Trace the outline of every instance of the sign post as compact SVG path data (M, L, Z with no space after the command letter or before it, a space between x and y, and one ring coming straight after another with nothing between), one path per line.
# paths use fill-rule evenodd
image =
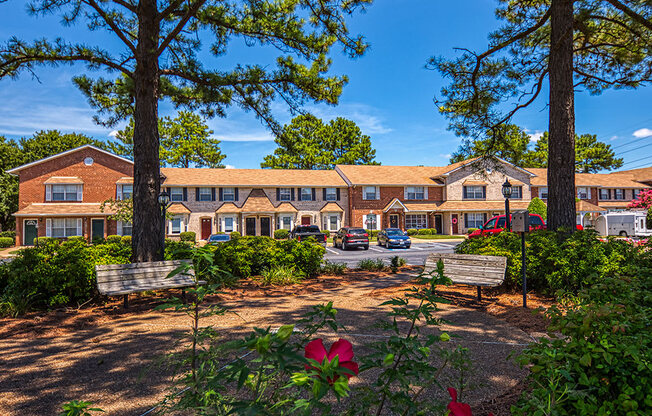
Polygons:
M512 218L512 230L515 232L520 232L521 234L522 267L522 276L523 298L523 307L527 309L527 288L526 265L525 235L529 230L529 212L526 210L522 210L518 211L515 211Z

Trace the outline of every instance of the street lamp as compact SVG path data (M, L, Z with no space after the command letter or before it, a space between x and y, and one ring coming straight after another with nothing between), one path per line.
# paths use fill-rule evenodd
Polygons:
M512 194L512 186L510 182L509 182L507 178L506 180L502 186L502 193L505 198L505 208L506 222L506 226L507 230L511 230L510 217L509 203L509 199Z
M163 245L165 244L166 228L166 210L168 205L170 201L170 197L169 193L164 190L159 194L158 199L158 201L161 209L163 226Z

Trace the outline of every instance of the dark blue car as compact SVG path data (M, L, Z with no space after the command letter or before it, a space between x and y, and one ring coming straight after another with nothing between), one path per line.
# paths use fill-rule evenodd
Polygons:
M406 233L401 230L397 228L387 228L382 230L378 233L377 240L379 246L383 246L387 248L397 247L404 248L410 248L411 244L411 239Z
M228 241L230 241L230 235L228 234L212 234L214 235L210 235L208 240L208 244L216 244Z

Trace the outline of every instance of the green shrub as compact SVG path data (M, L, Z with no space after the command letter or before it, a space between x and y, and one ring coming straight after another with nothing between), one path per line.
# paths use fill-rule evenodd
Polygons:
M50 237L38 237L34 239L34 245L44 245L51 241L59 241Z
M190 242L195 243L196 241L196 233L192 231L187 231L179 234L180 240L186 242Z
M545 222L547 218L547 206L540 198L536 197L531 200L531 201L528 206L528 211L531 213L540 215L543 219Z
M329 238L330 236L330 231L328 230L322 230L322 233L327 237L325 238Z
M397 255L391 258L390 263L390 267L393 273L397 273L399 268L405 266L407 262L406 261L405 259Z
M121 242L124 244L132 245L132 236L128 235L126 236L122 236L121 238Z
M641 265L644 255L644 250L624 241L612 239L603 242L598 239L594 230L580 231L570 234L542 230L526 234L526 253L528 289L551 295L559 291L563 291L576 294L582 289L602 280L605 276L616 275L632 275ZM466 240L456 247L456 253L502 256L507 257L507 269L505 283L508 287L521 287L521 247L520 236L514 233L503 232L496 235Z
M0 237L0 248L6 248L14 246L14 239L10 237Z
M85 237L83 236L71 236L61 240L64 241L72 241L83 242L85 243L87 241ZM104 238L100 237L96 238L96 241L104 242Z
M369 237L376 237L378 235L379 231L380 230L370 230L368 229L364 231L366 231Z
M468 228L467 231L468 234L470 234L478 230L478 228Z
M417 235L419 230L415 229L409 229L408 228L407 233L409 236L416 235Z
M430 228L430 234L433 235L437 235L438 233L437 229L433 228Z
M109 243L119 243L122 241L122 237L118 235L110 235L106 237L106 242Z
M431 230L426 228L422 229L419 229L418 231L418 235L429 235L431 234Z
M333 262L326 260L322 266L321 271L322 274L331 275L340 275L344 274L347 269L346 263L339 263Z
M1 231L0 233L0 237L8 237L14 239L15 239L16 235L16 232L14 231Z
M263 285L287 285L299 283L303 280L303 276L295 270L293 266L282 265L284 266L277 266L263 270L260 276L260 280Z
M215 263L222 269L240 278L247 278L254 275L260 275L263 271L282 266L295 266L295 271L307 277L313 277L320 273L325 248L318 244L312 244L308 241L284 240L277 240L267 237L251 237L247 236L233 239L215 246Z
M386 269L386 265L384 263L382 259L362 259L358 264L357 268L361 270L372 271L372 272L383 271Z
M234 231L230 233L230 237L231 239L235 239L241 237L241 234L239 232L235 231Z
M652 321L652 273L647 272L633 278L606 278L580 293L578 304L563 311L554 306L546 313L551 320L551 339L541 338L539 342L530 345L519 358L520 364L530 366L529 383L532 387L511 410L513 415L629 415L650 414L643 409L652 409L652 372L650 367L652 360L652 333L649 326Z
M285 229L278 229L280 230L275 230L274 234L274 238L279 240L281 239L285 239L289 238L289 231Z

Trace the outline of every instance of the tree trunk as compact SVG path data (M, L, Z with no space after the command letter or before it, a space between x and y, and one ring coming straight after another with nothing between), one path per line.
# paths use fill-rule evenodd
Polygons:
M159 31L159 26L156 20L157 9L155 0L141 0L138 5L139 24L134 81L135 95L134 128L133 148L134 156L134 173L132 262L158 261L163 259L164 245L163 219L158 200L160 189L159 143L158 124L158 73L159 69L157 52Z
M549 70L550 89L549 110L549 140L547 176L548 184L548 204L547 209L548 229L556 230L562 227L567 227L574 232L576 219L575 206L575 146L573 64L573 0L552 0L551 7L551 28Z

